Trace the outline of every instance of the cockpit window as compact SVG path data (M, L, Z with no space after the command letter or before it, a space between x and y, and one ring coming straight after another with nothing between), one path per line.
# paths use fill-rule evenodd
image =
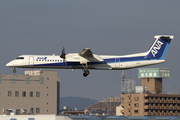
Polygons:
M24 59L24 57L18 57L15 59Z

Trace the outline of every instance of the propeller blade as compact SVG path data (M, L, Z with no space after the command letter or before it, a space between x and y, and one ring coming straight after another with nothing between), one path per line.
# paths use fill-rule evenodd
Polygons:
M63 46L62 55L61 53L60 57L65 59L65 54L66 56L65 52L65 48Z

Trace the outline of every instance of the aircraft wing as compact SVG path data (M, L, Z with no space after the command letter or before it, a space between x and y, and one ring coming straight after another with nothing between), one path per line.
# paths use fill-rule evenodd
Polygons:
M83 58L80 62L82 63L93 62L103 62L104 60L98 55L93 54L91 50L88 48L86 48L82 50L79 54L80 56L84 58L84 60Z
M89 48L86 48L82 50L79 54L80 56L85 57L93 57L93 54Z

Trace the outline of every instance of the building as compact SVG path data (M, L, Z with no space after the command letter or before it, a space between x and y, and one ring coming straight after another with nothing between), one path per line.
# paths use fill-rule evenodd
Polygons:
M120 104L120 97L109 97L107 98L102 100L97 102L97 103L91 105L86 108L85 111L86 114L92 114L107 115L116 115L116 106L119 106Z
M125 110L121 110L122 114L126 116L166 116L171 115L169 116L176 115L180 115L180 95L162 94L148 94L142 93L144 94L122 94L121 96L122 100L123 100L121 105L124 109Z
M11 113L20 115L27 114L58 114L59 112L59 85L60 79L61 78L57 77L57 72L55 71L46 71L38 70L36 71L25 71L25 75L18 75L12 74L14 75L5 74L1 74L0 77L0 115L4 115L5 114L7 115Z
M8 115L0 115L0 120L72 120L70 117L66 116L51 114L47 114L49 115L12 115L14 116Z
M124 109L119 111L119 112L126 116L163 116L180 115L180 93L176 92L164 92L162 89L163 78L170 78L170 69L158 68L143 68L139 69L139 78L142 78L142 86L136 86L135 92L130 94L121 94L121 104L120 106Z

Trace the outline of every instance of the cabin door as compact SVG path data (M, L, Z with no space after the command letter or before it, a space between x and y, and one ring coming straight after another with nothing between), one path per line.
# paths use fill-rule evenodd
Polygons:
M30 66L34 65L34 58L35 57L31 56L29 58L29 64Z
M115 66L116 68L120 68L120 60L121 59L117 58L115 60Z

